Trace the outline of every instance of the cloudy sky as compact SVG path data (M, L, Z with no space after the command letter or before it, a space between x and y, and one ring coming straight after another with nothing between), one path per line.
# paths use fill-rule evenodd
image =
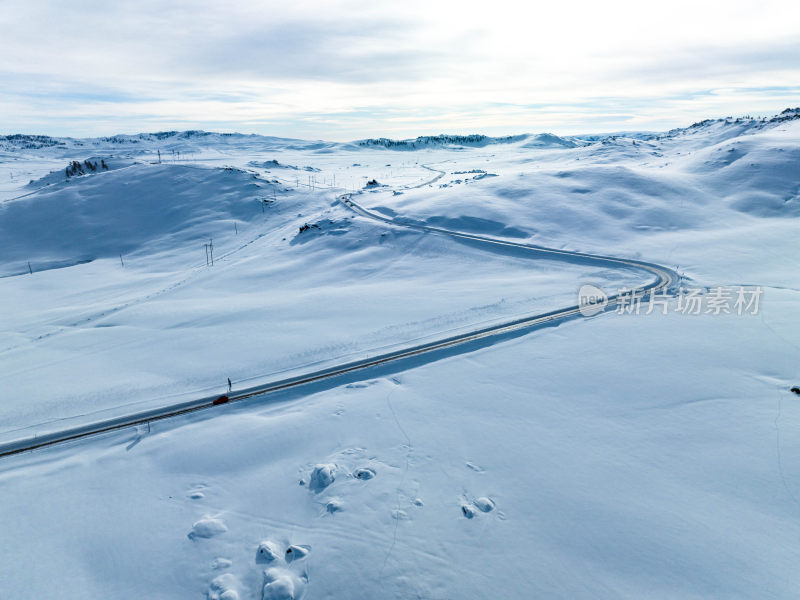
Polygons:
M562 134L625 130L659 130L708 117L771 114L800 103L800 3L787 1L588 1L552 0L544 3L500 0L482 1L270 1L224 2L149 0L114 2L0 0L0 132L83 136L190 128L336 140L375 136L404 137L445 132L502 134L549 131Z

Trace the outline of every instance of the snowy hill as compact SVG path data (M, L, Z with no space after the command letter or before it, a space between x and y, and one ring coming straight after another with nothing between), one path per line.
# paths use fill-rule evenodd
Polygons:
M770 119L715 119L661 134L477 136L437 136L343 144L204 132L172 132L90 139L8 136L0 139L0 355L5 394L0 413L0 443L207 396L260 384L575 305L577 289L589 283L611 293L641 285L653 275L627 265L598 264L564 255L536 256L511 242L642 260L679 272L682 295L665 298L666 306L580 317L437 351L185 415L0 459L0 514L4 515L0 562L0 595L24 598L67 598L345 599L350 598L791 598L798 588L800 465L800 401L789 389L800 384L798 258L796 243L800 230L800 110L790 109ZM761 290L754 314L736 314L736 289ZM344 194L381 219L369 218L341 201ZM465 235L454 237L406 226L446 228ZM729 310L705 310L725 292ZM689 291L704 310L686 312Z
M0 236L8 243L0 254L0 272L4 275L30 260L40 271L52 265L61 266L137 253L176 252L226 231L236 222L245 223L262 215L260 203L271 193L274 186L243 171L199 167L187 165L157 165L137 163L126 167L77 177L35 195L0 204ZM213 198L213 202L202 204L197 201L198 194ZM63 173L56 172L57 180L63 179Z

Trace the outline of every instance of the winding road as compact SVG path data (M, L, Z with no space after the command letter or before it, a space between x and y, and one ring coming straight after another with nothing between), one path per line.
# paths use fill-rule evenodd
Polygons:
M225 404L310 384L479 340L497 337L524 330L530 330L560 321L583 316L579 306L575 305L541 314L532 315L375 356L354 361L230 393ZM652 274L655 279L631 291L637 294L667 292L678 280L678 275L666 267L642 261L555 249L444 229L401 219L390 218L363 207L353 200L353 194L344 194L338 198L342 204L362 217L378 221L391 226L413 229L421 232L447 236L463 242L520 251L531 257L577 261L604 267L636 269ZM0 458L85 438L113 431L137 426L213 408L220 409L217 395L192 400L61 430L21 438L0 444ZM429 185L443 176L445 172L425 166L438 174L435 178L412 187ZM603 310L607 311L616 306L619 298L612 294Z

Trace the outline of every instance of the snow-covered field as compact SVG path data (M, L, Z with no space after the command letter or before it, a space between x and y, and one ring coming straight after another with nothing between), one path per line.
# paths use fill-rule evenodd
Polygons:
M0 138L0 374L4 383L0 442L190 398L243 387L511 319L573 305L580 285L590 282L611 292L642 283L641 272L529 257L364 219L336 199L355 190L359 205L399 220L557 248L645 260L676 269L688 289L761 288L758 314L680 314L616 315L576 320L494 343L465 347L196 414L7 458L0 461L0 598L169 598L754 598L793 598L800 583L795 566L800 558L800 398L787 390L800 382L800 252L800 119L791 111L771 120L715 120L660 135L559 137L548 134L477 140L428 139L401 145L380 142L341 144L193 132L94 139ZM65 175L74 160L85 174ZM213 239L214 265L205 259Z

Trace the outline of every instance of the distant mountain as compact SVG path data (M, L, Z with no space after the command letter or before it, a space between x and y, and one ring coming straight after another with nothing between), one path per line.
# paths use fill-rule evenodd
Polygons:
M420 136L414 139L396 140L385 138L373 138L361 140L354 143L362 147L382 147L395 150L414 150L429 147L481 147L493 144L503 144L517 142L527 139L528 135L522 135L499 137L491 137L479 134L473 134L464 136L458 135L448 135L442 134L434 136Z
M800 107L789 108L770 118L732 117L704 120L688 126L659 133L641 132L623 132L562 137L551 133L527 134L493 137L480 134L420 136L412 139L369 138L346 143L294 139L254 134L209 132L200 130L171 131L89 138L56 137L24 134L0 135L0 151L29 153L44 150L51 150L50 155L74 156L76 151L95 150L114 153L140 154L160 152L188 153L211 148L221 152L227 148L261 150L299 150L327 154L335 151L380 148L395 150L413 150L431 148L483 147L498 144L521 143L521 148L573 148L599 141L623 137L640 140L661 140L682 138L700 133L711 135L722 141L748 132L774 126L800 118Z
M187 153L209 148L221 150L228 148L262 150L281 150L286 149L309 150L319 150L337 146L331 142L310 141L253 134L207 132L196 130L190 130L132 134L134 135L120 134L106 137L86 138L56 137L19 134L0 136L0 150L10 152L26 152L44 150L55 150L56 156L61 150L65 154L73 154L77 151L94 150L103 152L135 154L160 152L165 153L179 152Z

